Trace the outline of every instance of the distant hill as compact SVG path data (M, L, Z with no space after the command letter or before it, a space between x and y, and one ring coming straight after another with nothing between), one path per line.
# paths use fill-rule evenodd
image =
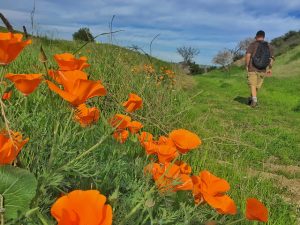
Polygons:
M287 52L292 49L299 45L300 45L300 30L298 31L290 31L282 36L276 38L271 41L271 45L274 46L275 55L277 56Z
M298 46L300 46L300 31L290 31L285 34L279 37L275 38L270 42L274 49L274 53L276 57L283 55L284 55L292 50L296 48L298 49ZM232 63L237 66L242 66L245 64L244 61L244 56L233 62L235 63Z
M6 31L8 30L4 27L0 26L0 32Z
M288 52L290 50L300 45L300 30L298 31L290 31L283 35L273 39L270 43L274 48L275 56L278 56ZM205 70L205 68L209 68L209 70L213 69L215 68L208 65L196 65L198 66L196 69L196 73L203 73ZM237 60L233 63L236 65L243 65L244 61L243 60L245 59L242 58ZM7 31L6 27L0 26L0 32ZM16 32L21 32L22 34L21 30Z

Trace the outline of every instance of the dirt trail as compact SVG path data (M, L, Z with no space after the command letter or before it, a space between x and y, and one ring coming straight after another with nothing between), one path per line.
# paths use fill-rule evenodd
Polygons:
M269 172L259 171L251 169L249 169L248 172L250 176L259 176L265 179L270 179L274 180L279 187L285 189L287 193L283 196L282 196L285 201L293 204L300 208L300 179L289 179L284 176Z
M263 162L263 168L268 171L277 173L281 173L288 174L291 176L295 176L299 175L300 178L300 168L299 166L289 165L279 165L278 163L279 159L273 156L274 157L270 157L264 164Z
M265 179L270 179L274 180L279 187L285 190L286 190L286 195L282 196L285 201L293 204L300 208L300 168L299 166L289 165L283 165L277 164L279 160L275 157L271 157L263 163L263 171L260 171L249 168L248 172L250 176L257 176L257 175Z
M284 190L284 194L281 196L284 201L291 204L296 206L300 210L300 166L284 165L277 164L279 160L275 157L270 157L263 165L263 171L254 170L250 168L247 173L251 176L259 176L264 179L270 179L274 181L276 185ZM299 214L297 220L300 225L300 216Z
M278 187L283 189L285 194L281 196L284 201L291 204L296 206L300 210L300 166L284 165L277 164L279 160L275 157L270 157L263 165L263 171L257 170L250 168L247 172L249 176L258 176L264 179L269 179L273 180ZM224 161L219 160L218 162L224 164L231 164L231 163ZM300 214L298 220L300 225Z

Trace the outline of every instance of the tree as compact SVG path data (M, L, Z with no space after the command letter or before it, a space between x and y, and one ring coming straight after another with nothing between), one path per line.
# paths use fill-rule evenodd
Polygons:
M76 40L88 42L94 42L94 38L90 31L90 29L86 27L82 28L80 28L77 32L73 33L73 40Z
M246 39L240 41L235 48L230 50L233 55L233 61L235 61L241 59L245 54L247 49L250 44L251 43L256 39L249 37L248 38L244 38Z
M230 51L232 50L225 49L223 50L218 52L216 56L214 57L212 61L214 64L221 65L223 68L228 69L228 65L230 65L233 61L234 56L232 52Z
M255 39L251 37L247 37L249 38L246 38L238 43L237 47L239 50L240 51L244 53L245 53L249 45L254 41L255 41Z
M184 64L186 64L191 63L193 58L195 58L195 56L196 56L201 52L197 49L192 47L188 47L184 46L183 47L177 48L177 52L182 56L184 61L183 60Z
M194 63L196 62L189 62L188 64L190 71L191 75L203 74L205 72L205 68L200 66L201 65Z

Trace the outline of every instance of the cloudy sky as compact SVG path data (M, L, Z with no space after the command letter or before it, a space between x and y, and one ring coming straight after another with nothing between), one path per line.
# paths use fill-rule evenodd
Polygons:
M202 64L210 64L213 56L220 50L233 47L240 40L254 35L258 29L266 30L268 40L292 30L300 30L300 0L275 0L271 1L249 0L122 0L36 0L36 8L34 16L35 31L55 38L72 39L72 34L81 27L89 27L94 35L109 31L109 22L112 16L116 15L113 26L114 30L121 29L125 31L114 35L114 43L125 46L137 45L148 52L151 39L156 35L161 34L153 43L152 54L163 59L176 62L182 60L176 52L176 48L185 45L200 49L200 53L195 62ZM30 14L32 10L34 0L0 0L0 11L6 15L14 26L19 29L24 25L31 31ZM97 41L108 42L108 37L101 37Z

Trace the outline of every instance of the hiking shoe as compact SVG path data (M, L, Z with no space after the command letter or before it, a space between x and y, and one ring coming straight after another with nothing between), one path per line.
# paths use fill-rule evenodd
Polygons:
M253 108L255 108L257 106L257 102L251 101L250 107L251 106Z
M248 97L248 102L246 103L250 106L252 102L252 97Z

